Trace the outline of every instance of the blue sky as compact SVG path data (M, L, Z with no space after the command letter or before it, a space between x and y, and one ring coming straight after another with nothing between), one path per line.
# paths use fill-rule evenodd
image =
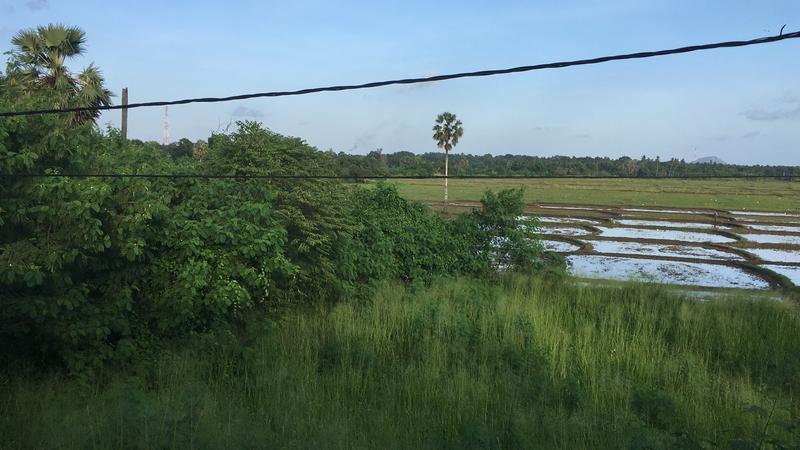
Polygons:
M531 64L774 34L786 23L788 31L800 30L800 1L758 1L628 1L429 2L213 1L118 1L0 0L0 50L7 51L12 34L19 29L55 21L82 27L88 33L88 55L70 64L75 70L93 61L102 69L112 90L130 89L131 102L290 89ZM465 135L455 152L506 154L601 156L641 155L684 158L716 155L729 162L800 165L800 39L760 46L495 77L361 91L170 108L170 137L204 138L235 120L256 119L274 131L303 138L320 149L364 153L379 147L387 151L435 151L430 131L435 114L451 110L465 123ZM163 109L130 110L130 137L161 140ZM101 123L119 124L119 111L102 115Z

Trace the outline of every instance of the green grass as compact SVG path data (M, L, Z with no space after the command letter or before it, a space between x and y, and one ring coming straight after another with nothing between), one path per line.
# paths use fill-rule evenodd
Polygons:
M456 180L449 181L449 196L451 201L478 201L486 189L496 189L525 187L525 202L530 203L541 202L582 204L659 206L689 208L716 208L733 210L800 211L800 182L791 182L772 180L732 180L728 179L714 180L614 180L602 179L592 180L570 179L540 180ZM443 202L443 182L439 180L402 180L397 182L400 191L406 198L430 203Z
M53 375L4 378L0 384L0 441L3 448L444 448L687 448L693 443L715 446L793 438L781 431L781 422L797 423L800 412L800 320L795 304L738 300L702 303L683 299L649 284L606 289L576 285L569 279L510 278L493 287L477 281L450 280L415 289L394 285L381 288L370 303L343 303L331 308L290 312L277 324L261 331L244 347L234 339L201 339L188 348L165 352L137 375L105 374L103 383L85 385Z

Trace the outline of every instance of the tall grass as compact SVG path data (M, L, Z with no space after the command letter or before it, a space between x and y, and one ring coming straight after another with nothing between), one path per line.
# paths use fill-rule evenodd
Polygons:
M387 284L369 303L343 303L330 308L292 312L247 343L220 335L194 343L191 348L166 352L136 375L113 373L106 383L88 386L50 374L31 380L8 376L0 389L0 448L271 448L518 448L688 448L693 446L768 445L792 441L791 428L800 413L800 319L795 305L741 300L703 303L677 297L655 286L642 285L618 288L582 287L565 278L556 280L510 278L494 286L468 280L443 280L419 289Z

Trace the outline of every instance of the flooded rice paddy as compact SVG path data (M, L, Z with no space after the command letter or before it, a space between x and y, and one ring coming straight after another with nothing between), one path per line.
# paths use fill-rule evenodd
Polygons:
M798 286L800 286L800 267L796 266L776 265L768 264L763 266L778 273L786 277L793 283Z
M716 260L732 260L745 261L744 257L738 254L732 252L696 246L692 246L677 244L651 244L635 242L607 241L592 241L591 244L595 253L627 254L662 257L689 258Z
M586 224L595 225L601 223L598 220L590 219L567 217L538 216L540 222L558 223L561 224L565 223L580 224Z
M600 231L600 236L606 237L657 240L666 240L680 242L713 243L726 243L735 242L735 239L721 235L709 233L659 229L647 229L616 227L612 228L604 227L597 227Z
M686 228L709 229L726 229L727 227L711 223L689 222L677 222L661 220L650 220L628 219L622 219L614 221L620 225L639 226L659 227L670 228Z
M736 215L753 216L779 217L793 217L800 218L800 214L794 214L782 212L773 212L751 211L730 211L730 214Z
M766 231L791 232L794 233L800 233L800 226L773 225L750 224L749 228L753 230Z
M754 255L767 262L779 262L800 263L800 250L788 250L774 249L754 248L750 248L745 250Z
M768 282L739 268L712 264L674 261L603 256L599 255L571 255L566 258L568 266L571 272L579 277L618 280L635 280L684 285L707 287L765 289L769 287Z
M540 233L553 235L568 236L582 236L591 234L590 231L582 228L572 227L543 226L539 227Z
M631 212L638 212L657 213L680 214L703 214L706 212L695 210L686 210L664 209L640 208L621 208L622 211Z
M542 240L542 243L546 251L561 253L566 253L578 251L580 248L579 246L567 242L551 240Z
M800 213L760 211L731 211L669 208L629 207L566 205L562 206L549 204L531 208L543 223L537 231L548 251L564 254L569 271L579 277L597 280L641 280L714 289L727 288L763 290L788 286L786 279L800 287Z
M758 234L740 234L741 237L752 242L766 244L784 244L800 246L800 235L793 236L789 235Z

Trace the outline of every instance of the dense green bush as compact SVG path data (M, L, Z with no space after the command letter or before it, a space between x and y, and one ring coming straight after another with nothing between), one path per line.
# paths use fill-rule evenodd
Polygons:
M2 365L25 360L47 365L65 365L72 373L86 373L105 364L141 360L167 339L196 335L219 329L230 330L271 316L276 309L292 304L310 304L368 295L379 280L430 281L434 276L454 274L489 274L493 264L526 266L535 248L514 231L516 216L521 210L521 196L512 192L487 195L484 210L448 222L425 207L405 201L392 186L361 187L329 179L301 178L336 174L343 167L332 154L318 151L298 138L279 135L252 121L237 122L234 131L211 135L207 142L182 139L170 145L125 140L115 129L99 130L92 121L94 114L9 117L0 121L0 173L8 176L0 178L0 340ZM51 83L32 75L65 69L19 45L0 77L0 110L25 110L77 104L76 83ZM71 176L75 174L149 174L215 174L236 176L232 179ZM93 69L95 85L86 94L106 95L99 72ZM51 34L63 38L58 26L37 31ZM363 169L370 171L381 158L378 153ZM525 256L506 261L511 253ZM503 238L503 249L492 244ZM44 178L40 174L63 175Z
M88 178L74 177L44 178L19 177L0 180L0 285L2 289L0 333L6 364L24 357L44 362L60 361L75 373L84 373L105 363L140 359L164 339L239 325L269 316L273 308L367 295L376 280L427 281L440 274L488 274L498 253L489 249L493 238L506 232L516 243L526 241L512 232L521 204L508 203L510 192L486 196L486 209L448 222L422 205L412 204L401 198L393 186L360 187L329 180L297 179ZM238 123L235 132L212 135L202 159L166 153L153 143L124 142L115 130L102 132L90 125L76 126L54 116L14 118L0 123L0 171L11 174L68 173L211 173L237 175L331 175L330 158L296 138L281 136L253 122ZM2 110L32 106L38 97L30 96L23 104L6 90L2 98Z

